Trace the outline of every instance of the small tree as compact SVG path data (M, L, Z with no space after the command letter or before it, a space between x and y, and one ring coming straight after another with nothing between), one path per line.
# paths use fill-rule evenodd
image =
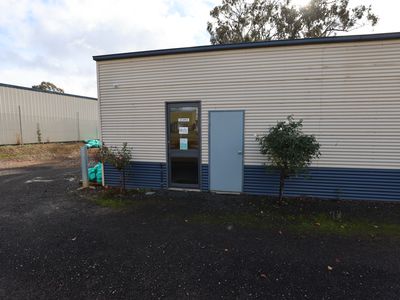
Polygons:
M130 149L128 147L125 141L120 149L120 147L108 147L104 145L102 147L99 154L100 160L104 163L109 163L119 171L121 175L120 180L120 186L121 190L126 190L126 170L129 165L132 158L132 154Z
M320 146L314 135L307 135L302 132L302 120L296 121L294 120L293 116L288 116L286 121L280 121L269 130L268 134L256 138L260 146L260 152L267 157L270 162L270 167L279 171L280 175L279 201L282 201L286 179L299 173L307 169L313 159L320 157Z

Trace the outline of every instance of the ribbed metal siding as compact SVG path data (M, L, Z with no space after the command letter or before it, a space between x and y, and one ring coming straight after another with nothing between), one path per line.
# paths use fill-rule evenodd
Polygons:
M204 191L209 191L209 170L208 165L204 164L201 167L201 190Z
M167 176L166 168L165 164L161 163L145 162L134 162L127 168L125 176L126 176L126 187L130 189L135 188L146 188L155 189L166 188ZM106 185L114 187L119 187L121 183L121 175L119 171L108 164L105 164L104 170L105 184Z
M73 141L96 138L98 137L98 114L97 101L84 98L55 94L33 91L25 89L14 88L0 85L0 144L16 144L20 131L18 106L21 110L22 138L24 143L38 143L37 128L38 124L42 135L42 141L58 142Z
M292 177L286 181L285 195L290 196L308 196L334 199L365 200L385 200L400 201L400 170L352 168L311 168L305 176ZM251 194L260 194L277 195L279 191L279 175L275 172L266 170L266 168L261 166L245 166L244 171L244 192Z
M311 168L307 174L291 178L286 181L285 190L285 196L295 196L316 197L324 199L365 200L373 200L400 201L400 170L351 168ZM127 188L148 188L155 189L166 188L167 176L166 165L162 163L142 162L137 162L131 164L126 173L126 184ZM279 177L276 172L269 170L262 166L253 166L244 166L244 193L259 195L278 195L279 189ZM121 174L114 168L107 164L104 169L105 175L105 184L109 186L118 187L121 182ZM209 191L208 180L208 165L202 165L202 180L201 191Z
M165 162L165 101L202 101L202 164L208 164L208 110L242 109L246 111L245 130L245 165L261 165L265 159L259 154L255 135L265 132L269 127L290 114L305 120L305 131L316 135L322 146L322 158L313 165L322 167L400 168L400 41L382 41L358 43L315 45L238 50L116 60L98 62L99 91L103 141L109 144L120 144L125 141L134 145L134 156L135 160Z

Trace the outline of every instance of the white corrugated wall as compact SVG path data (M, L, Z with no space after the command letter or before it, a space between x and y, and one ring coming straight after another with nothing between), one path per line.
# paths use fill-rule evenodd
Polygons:
M119 144L125 141L132 146L135 161L166 162L165 133L165 102L184 101L201 101L202 119L202 163L208 163L208 110L245 109L245 165L256 165L264 162L264 158L259 154L255 136L267 131L269 127L290 114L294 114L295 118L303 118L306 132L315 134L322 145L322 156L313 166L400 169L400 40L352 43L309 45L207 52L114 60L98 62L98 76L102 137L105 144Z
M0 85L0 144L34 143L38 143L38 127L40 131L42 142L63 142L97 138L99 134L98 125L98 102L94 99L84 98L76 96L64 95L41 92L9 86Z

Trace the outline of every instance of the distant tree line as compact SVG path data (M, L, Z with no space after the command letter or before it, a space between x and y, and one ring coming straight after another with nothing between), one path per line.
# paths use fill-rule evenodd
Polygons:
M292 0L222 0L222 4L214 7L210 13L212 20L207 25L207 29L210 35L210 42L213 44L220 44L263 41L285 39L311 38L331 36L341 32L347 32L368 25L375 26L378 22L378 17L374 14L370 5L361 5L353 7L349 7L349 0L310 0L308 4L304 6L298 6L294 5Z
M64 93L64 91L63 89L58 87L54 84L50 82L47 82L43 81L38 85L33 85L32 88L35 89L45 91L55 92L60 93Z

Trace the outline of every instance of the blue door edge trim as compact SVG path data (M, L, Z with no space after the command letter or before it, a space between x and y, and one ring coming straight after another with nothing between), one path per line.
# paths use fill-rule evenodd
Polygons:
M211 143L210 144L211 117L211 113L216 112L242 112L243 118L242 129L243 127L242 134L242 180L241 193L243 193L244 189L244 172L245 166L244 162L245 150L245 110L243 109L223 110L221 110L215 109L217 110L209 110L208 113L208 163L210 163ZM210 169L208 166L208 190L210 187L210 177L211 179L210 173Z

